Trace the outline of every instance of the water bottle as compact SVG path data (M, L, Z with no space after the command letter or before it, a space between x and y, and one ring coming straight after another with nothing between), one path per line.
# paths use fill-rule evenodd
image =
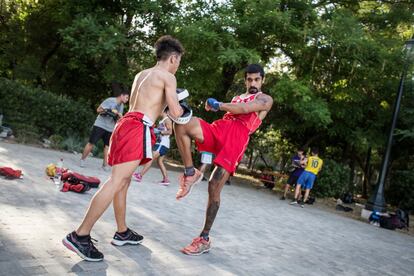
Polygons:
M63 158L61 158L57 164L56 168L56 172L54 178L54 183L59 187L61 183L61 179L63 167Z

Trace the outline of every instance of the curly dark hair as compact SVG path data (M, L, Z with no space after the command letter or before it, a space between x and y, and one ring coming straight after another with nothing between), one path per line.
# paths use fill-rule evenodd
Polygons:
M184 49L180 41L176 39L169 35L164 35L157 40L154 46L157 60L163 60L167 59L170 55L176 54L183 55L184 53Z

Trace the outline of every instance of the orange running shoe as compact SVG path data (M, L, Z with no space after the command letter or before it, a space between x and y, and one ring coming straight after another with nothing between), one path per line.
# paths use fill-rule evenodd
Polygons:
M208 241L201 237L198 237L194 238L191 244L187 246L182 249L181 250L182 253L189 255L197 256L202 254L205 253L209 252L211 244L210 240Z
M179 200L190 194L191 191L195 184L199 183L202 179L203 175L204 174L197 169L195 169L195 174L192 176L188 176L180 175L179 180L179 189L176 195L176 199Z

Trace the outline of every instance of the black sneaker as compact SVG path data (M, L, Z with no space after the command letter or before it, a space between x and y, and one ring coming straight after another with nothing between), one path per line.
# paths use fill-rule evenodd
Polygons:
M303 208L304 208L304 205L305 203L302 199L299 203L300 207Z
M202 181L208 181L208 179L203 175Z
M286 199L285 196L283 196L279 198L281 199L279 200L285 200Z
M104 257L104 255L100 252L98 250L94 245L93 241L97 241L88 236L83 239L79 239L79 238L75 231L73 231L73 232L67 235L62 241L63 245L69 249L70 250L76 253L83 259L87 261L97 262L98 261L102 261Z
M122 233L116 232L111 243L114 245L118 246L122 246L126 244L131 244L136 245L142 243L143 239L143 236L140 235L134 231L128 228L126 232Z

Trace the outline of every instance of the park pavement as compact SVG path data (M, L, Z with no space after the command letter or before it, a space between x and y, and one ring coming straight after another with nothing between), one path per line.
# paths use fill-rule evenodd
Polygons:
M220 209L211 233L213 247L209 253L201 256L184 256L179 250L198 234L203 223L207 194L207 183L203 182L194 189L189 197L181 201L175 201L178 172L170 171L171 185L167 187L157 185L160 178L159 170L152 168L141 183L133 182L129 190L127 220L130 227L143 235L145 239L141 245L116 247L109 244L115 229L113 210L109 209L93 228L92 236L99 241L97 246L105 255L104 261L97 263L85 262L62 245L61 239L78 225L82 218L95 189L83 194L59 192L52 181L45 178L44 169L46 165L63 157L66 167L84 174L98 176L103 182L109 174L99 169L102 160L94 158L87 159L87 168L78 167L79 155L15 144L0 142L0 166L9 166L24 170L24 180L7 180L0 177L0 275L202 275L414 275L414 237L375 227L363 222L354 220L308 206L303 208L291 206L270 193L237 184L224 187Z

